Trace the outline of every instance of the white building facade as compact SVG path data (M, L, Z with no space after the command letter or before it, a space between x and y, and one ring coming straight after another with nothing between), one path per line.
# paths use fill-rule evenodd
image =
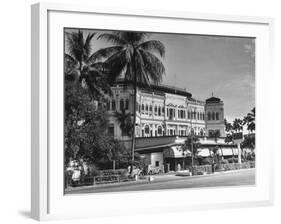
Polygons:
M137 104L135 137L148 137L171 136L189 136L191 133L198 136L208 136L212 132L218 130L220 134L220 137L225 137L224 122L224 103L218 98L212 97L204 101L197 100L192 97L192 94L183 89L160 85L162 86L151 86L151 88L147 88L137 87ZM113 94L111 99L109 100L108 109L110 117L109 133L116 138L125 140L129 138L126 134L121 132L120 125L115 116L115 111L121 111L123 108L127 113L131 113L131 117L133 121L134 90L132 86L124 86L124 83L120 82L111 87Z

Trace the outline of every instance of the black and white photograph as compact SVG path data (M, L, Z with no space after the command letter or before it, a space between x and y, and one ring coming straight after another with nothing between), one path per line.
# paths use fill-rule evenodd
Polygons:
M255 37L224 36L189 34L147 32L143 31L103 30L66 27L64 31L64 96L64 194L75 194L144 191L215 187L226 187L255 186L255 65Z

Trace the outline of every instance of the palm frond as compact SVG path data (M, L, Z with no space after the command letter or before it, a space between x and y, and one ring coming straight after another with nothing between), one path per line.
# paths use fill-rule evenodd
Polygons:
M79 30L78 32L66 33L67 41L67 50L70 55L78 61L81 61L83 57L83 46L84 48L83 39L83 35L81 31Z
M162 62L156 56L149 52L141 49L139 51L142 56L144 62L145 68L144 68L147 74L149 74L151 81L152 81L157 84L157 83L161 83L163 74L165 74L165 68Z
M122 39L122 37L121 36L114 33L106 33L99 35L97 39L100 40L98 39L103 40L105 40L112 43L116 45L125 45L127 44L126 40Z
M89 56L92 50L92 46L91 44L92 38L97 34L93 32L94 33L89 33L86 38L84 46L84 50L85 50L87 56Z
M150 78L146 72L145 67L144 61L142 56L139 51L136 51L135 63L135 67L136 71L135 70L136 79L137 83L141 83L150 88L150 82L151 82Z
M109 74L112 78L117 77L119 76L125 67L127 63L125 53L126 55L126 51L125 50L121 50L123 51L120 51L115 54L114 54L110 57L104 62L105 70L106 68L109 72Z
M121 46L112 46L114 47L109 47L101 49L92 54L87 60L87 64L88 63L90 64L103 59L106 58L110 57L114 54L122 50L124 48Z
M138 48L140 48L144 50L153 52L157 53L162 57L166 56L165 55L165 47L161 41L155 40L151 40L144 42L139 45Z
M150 35L149 33L143 32L124 32L116 31L115 34L122 37L122 39L126 40L126 42L131 44L133 45L138 44L145 41Z

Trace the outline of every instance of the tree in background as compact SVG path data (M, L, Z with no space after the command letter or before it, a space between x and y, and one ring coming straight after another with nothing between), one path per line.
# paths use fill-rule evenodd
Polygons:
M209 134L209 137L212 138L214 138L214 140L217 144L217 141L220 136L220 131L218 130L213 130L215 131L211 131Z
M112 93L111 92L110 84L116 79L104 71L102 60L108 55L108 51L104 50L100 50L96 52L92 52L93 44L93 39L96 33L89 33L86 37L83 31L79 30L78 31L66 33L66 37L65 52L64 56L65 58L65 75L67 79L72 80L76 83L89 90L90 95L96 100L100 100L105 96Z
M134 162L135 136L135 131L137 103L137 85L140 84L146 86L150 86L150 84L159 84L162 80L162 76L165 72L164 66L159 58L155 54L155 53L161 57L164 57L165 51L164 45L159 40L148 40L149 34L141 32L128 32L114 31L116 32L102 34L97 38L105 40L113 44L113 46L101 50L108 52L109 57L105 62L105 68L112 76L117 75L124 74L124 82L133 83L134 89L134 94L133 119L131 152L132 154L132 165Z
M233 140L232 136L233 130L232 124L227 121L227 119L224 119L224 122L226 134L225 142L228 143L228 142L232 142Z
M65 81L65 102L64 121L65 149L66 157L71 157L75 158L83 156L88 158L93 161L99 157L99 150L101 151L105 150L101 145L99 149L99 145L95 143L106 137L106 129L108 121L105 113L103 109L97 110L93 102L86 89L78 86L73 82L69 81Z
M194 159L196 156L198 152L198 150L201 144L198 137L194 135L189 135L185 141L184 145L182 146L183 154L185 154L185 152L190 151L191 153L192 160L192 164L191 164L193 168L194 163ZM183 161L183 168L185 167L184 160Z
M123 134L127 135L127 136L131 137L132 135L133 124L131 118L131 113L129 112L126 113L126 111L123 107L121 110L121 112L116 111L115 114L115 116L120 126L120 128Z
M255 131L255 106L251 111L251 112L247 114L248 115L244 117L243 121L243 125L247 125L247 130L251 132Z
M235 118L232 125L232 129L234 132L238 132L243 131L243 120L242 120L239 118Z

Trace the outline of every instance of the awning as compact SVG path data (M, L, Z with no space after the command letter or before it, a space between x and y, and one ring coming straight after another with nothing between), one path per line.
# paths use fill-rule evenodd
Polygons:
M207 148L202 148L198 149L197 155L200 157L209 157L210 155L214 155L212 154L214 153Z
M222 156L233 156L233 152L232 148L224 148L220 149L222 150Z
M189 156L191 156L191 152L189 150L183 151L181 146L173 146L166 148L163 150L163 154L164 158L183 158Z

